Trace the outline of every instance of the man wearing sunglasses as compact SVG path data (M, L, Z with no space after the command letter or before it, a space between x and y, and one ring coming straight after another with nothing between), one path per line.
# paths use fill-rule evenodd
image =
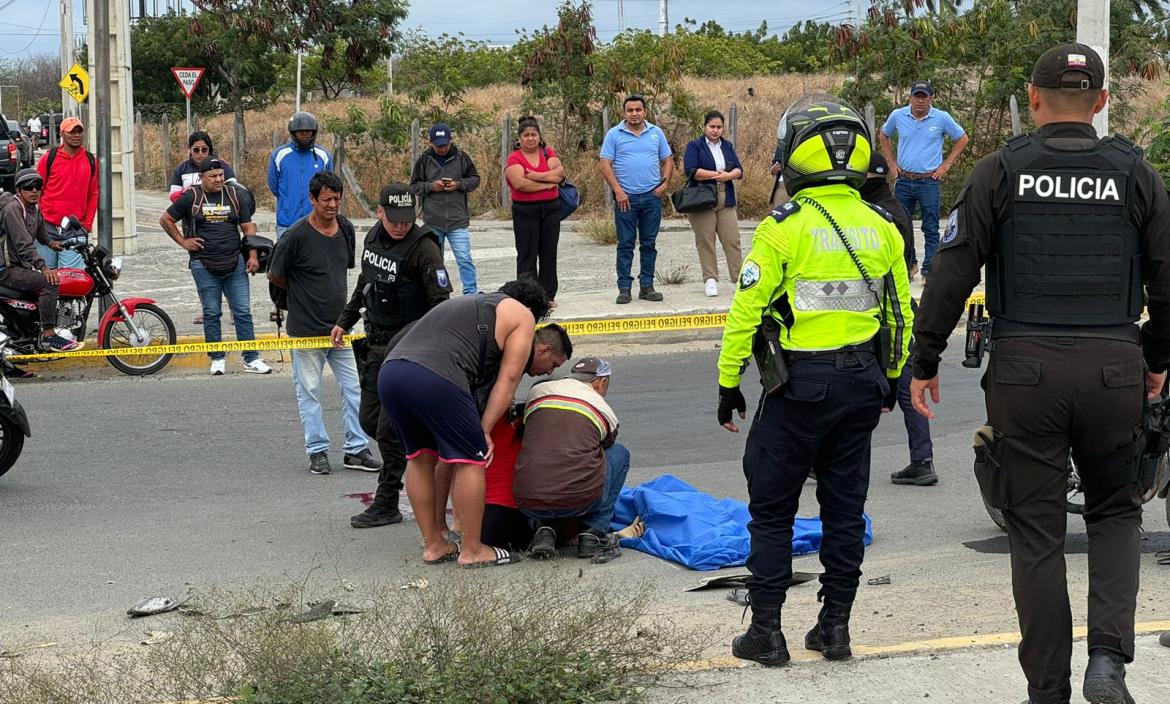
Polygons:
M0 210L0 285L27 294L35 294L43 333L40 342L42 350L67 351L82 348L82 343L62 338L56 334L55 328L58 293L58 279L56 271L48 267L38 251L35 242L48 243L49 233L39 206L43 191L43 181L36 169L22 169L16 176L14 185L16 190L14 197L8 198Z

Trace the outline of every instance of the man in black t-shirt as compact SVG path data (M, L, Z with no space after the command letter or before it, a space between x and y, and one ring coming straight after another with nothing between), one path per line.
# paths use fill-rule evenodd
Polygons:
M338 215L343 193L342 180L333 173L323 171L314 175L309 184L311 211L309 215L289 227L276 246L270 266L269 280L288 291L288 332L291 337L328 337L346 304L348 296L346 270L355 266L355 233L351 222ZM326 348L300 349L292 351L294 381L307 452L312 474L327 474L331 472L328 456L330 441L324 425L320 397L321 375L327 360L342 394L341 407L346 436L343 463L346 468L378 472L382 464L374 459L359 420L360 388L353 348Z
M250 306L250 289L248 276L259 270L258 254L253 249L245 260L241 253L242 236L256 233L252 217L255 207L251 194L237 184L225 182L225 166L213 157L202 162L201 184L187 190L160 216L160 224L170 237L190 254L190 268L202 305L205 342L221 341L222 298L227 297L238 340L255 340ZM247 373L268 374L273 370L262 360L259 351L243 351L244 369ZM224 375L226 365L224 352L211 352L210 375ZM184 232L177 226L181 220L184 224Z

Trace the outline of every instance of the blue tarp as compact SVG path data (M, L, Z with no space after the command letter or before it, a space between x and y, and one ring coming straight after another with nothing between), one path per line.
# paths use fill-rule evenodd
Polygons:
M641 516L647 526L643 538L629 538L621 540L621 545L679 563L692 569L706 571L745 564L750 548L750 538L747 528L750 516L746 503L729 498L717 499L696 489L673 475L666 474L635 488L624 487L615 508L613 523L614 531L629 525L636 516ZM793 555L802 555L819 550L822 535L820 518L796 518L794 527ZM869 545L874 538L870 518L866 515L865 545Z

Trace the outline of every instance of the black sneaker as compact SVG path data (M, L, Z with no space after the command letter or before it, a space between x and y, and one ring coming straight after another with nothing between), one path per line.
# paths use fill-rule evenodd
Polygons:
M649 287L641 287L639 291L639 299L654 302L660 302L664 300L664 297L662 293L658 292L651 286Z
M932 460L925 460L912 462L900 471L891 474L891 480L893 484L906 485L928 486L938 484L938 477L934 470Z
M374 458L369 448L367 448L356 454L345 454L343 457L343 466L346 468L369 472L379 472L383 465Z
M364 512L351 517L350 522L352 528L373 528L401 523L404 519L403 515L397 508L372 504Z
M601 534L591 530L578 534L577 554L578 558L590 558L594 564L604 564L622 555L618 537L612 533Z
M630 289L619 289L619 293L614 303L621 304L627 304L631 302L631 294Z
M540 526L535 532L531 545L528 552L529 557L535 559L545 559L555 557L557 554L555 530L548 526Z
M309 469L312 474L319 475L326 475L331 473L331 469L327 453L325 452L318 452L310 454Z

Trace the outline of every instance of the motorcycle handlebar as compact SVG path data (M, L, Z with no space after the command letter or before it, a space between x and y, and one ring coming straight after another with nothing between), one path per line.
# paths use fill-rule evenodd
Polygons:
M80 234L61 241L60 243L63 249L79 249L88 244L88 238L85 234Z

